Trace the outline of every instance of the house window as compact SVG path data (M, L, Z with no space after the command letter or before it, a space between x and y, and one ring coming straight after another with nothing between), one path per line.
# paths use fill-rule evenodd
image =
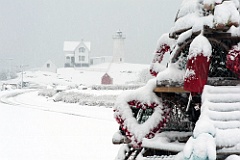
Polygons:
M47 67L48 68L50 68L50 64L48 62Z
M85 61L85 56L79 56L79 61Z
M71 57L67 56L66 59L69 60L70 58Z
M75 58L73 57L71 57L71 63L75 63Z
M80 47L79 50L80 53L84 53L85 52L85 48L84 47Z

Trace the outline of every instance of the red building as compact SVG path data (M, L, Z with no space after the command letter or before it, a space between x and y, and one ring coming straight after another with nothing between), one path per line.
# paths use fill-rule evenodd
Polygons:
M102 77L101 84L105 84L110 85L108 84L113 84L113 78L111 78L106 72Z

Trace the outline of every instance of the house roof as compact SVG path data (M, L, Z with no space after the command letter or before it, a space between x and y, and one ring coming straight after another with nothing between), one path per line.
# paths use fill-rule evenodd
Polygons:
M106 73L101 77L110 77L111 78L108 73Z
M86 41L87 42L81 41L64 41L64 44L63 51L74 51L81 43L84 44L90 51L90 47L91 43Z

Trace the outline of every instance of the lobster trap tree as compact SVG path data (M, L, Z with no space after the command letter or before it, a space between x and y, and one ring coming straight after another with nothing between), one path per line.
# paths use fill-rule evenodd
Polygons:
M128 139L123 142L128 142L129 152L124 156L126 160L135 152L134 158L140 155L145 156L153 154L175 154L181 151L181 149L172 149L159 145L160 147L156 149L156 137L162 137L166 131L186 132L182 138L169 138L169 141L188 137L194 129L200 114L202 92L206 85L219 86L235 86L240 84L239 77L240 79L240 29L239 24L240 18L239 11L240 7L239 0L184 0L177 14L174 25L170 30L170 32L162 35L159 39L151 66L150 72L155 78L150 80L147 85L139 89L125 93L118 98L114 108L114 114L117 121L120 125L120 133ZM196 158L203 159L216 159L216 155L213 137L215 133L202 137L202 133L199 139L206 139L213 144L208 150L212 150L211 154L205 153L198 156L196 146L194 151L184 155L186 159ZM167 68L163 68L161 64L164 58L169 58ZM186 146L191 146L190 141L196 141L193 137ZM153 137L154 141L147 141ZM116 135L112 138L117 141Z

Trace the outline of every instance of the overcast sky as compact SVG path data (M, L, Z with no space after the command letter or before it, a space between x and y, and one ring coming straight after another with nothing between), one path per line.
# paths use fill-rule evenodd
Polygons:
M161 34L168 32L173 25L174 19L182 0L0 0L0 64L7 66L11 64L14 67L21 64L28 65L31 67L37 67L41 66L49 59L53 61L58 67L62 67L64 63L63 41L79 41L83 39L91 42L91 56L108 56L112 55L113 44L112 35L119 29L126 35L125 44L125 62L150 64L153 56L152 54L156 46L156 43ZM6 60L10 58L14 60Z

